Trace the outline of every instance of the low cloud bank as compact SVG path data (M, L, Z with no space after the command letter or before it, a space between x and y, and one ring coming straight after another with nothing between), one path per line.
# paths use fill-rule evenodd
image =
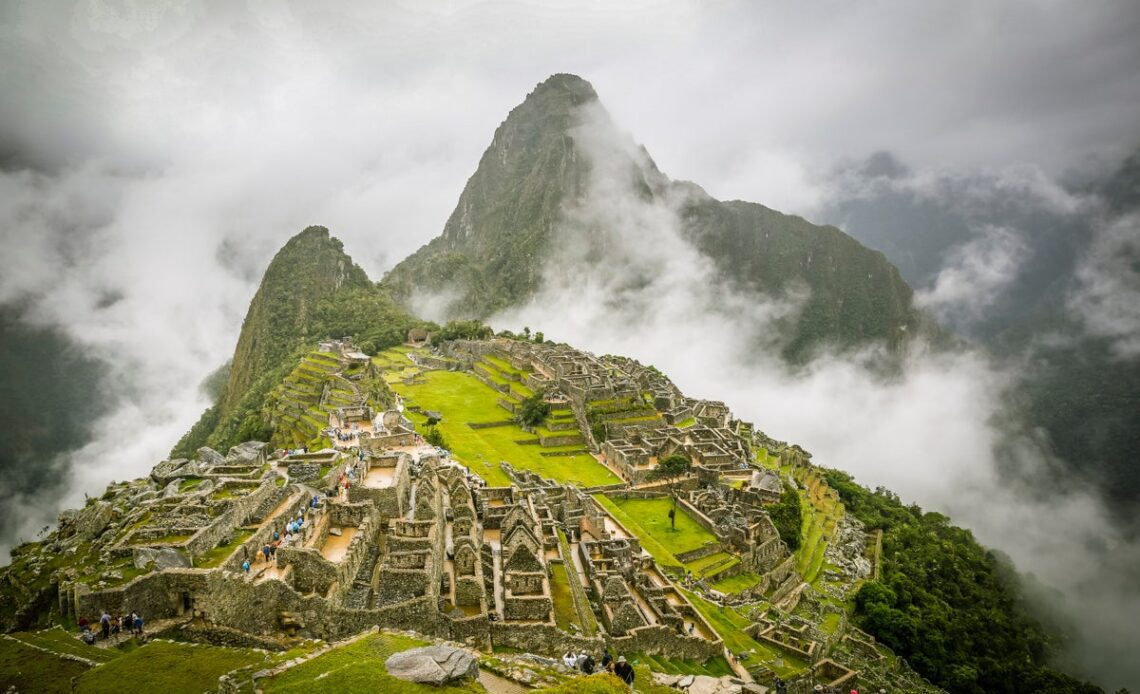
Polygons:
M956 523L972 529L980 541L1011 556L1021 571L1030 572L1058 592L1050 606L1078 627L1071 655L1087 674L1113 687L1139 680L1140 669L1129 656L1140 644L1135 624L1125 615L1140 614L1140 545L1113 527L1095 496L1077 481L1057 479L1049 493L1018 483L1019 479L1055 473L1047 451L1032 435L1009 427L1004 394L1015 378L975 350L938 354L916 344L899 376L885 381L860 366L864 359L825 356L794 372L773 356L775 349L756 349L757 337L778 334L780 319L794 313L802 295L765 299L737 294L722 285L709 262L681 237L676 201L668 193L649 201L630 186L629 161L646 175L638 150L604 118L596 117L575 137L594 165L590 191L580 204L566 211L564 226L553 236L580 240L562 248L546 268L544 289L526 306L494 316L494 327L542 329L547 337L596 352L628 355L659 367L689 395L725 400L735 412L774 437L799 443L812 452L816 463L852 472L863 485L886 485L907 500L949 514Z

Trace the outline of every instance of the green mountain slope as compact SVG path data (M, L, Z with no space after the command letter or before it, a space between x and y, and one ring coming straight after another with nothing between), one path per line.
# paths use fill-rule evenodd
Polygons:
M401 343L408 329L421 323L399 308L382 289L372 284L363 270L344 252L342 243L321 226L309 227L289 240L273 258L249 307L221 395L172 451L172 456L187 456L204 444L223 449L247 439L269 439L271 413L263 410L268 391L280 384L317 340L327 337L351 336L369 350Z
M534 295L541 286L544 266L558 249L585 240L599 253L606 252L604 236L577 225L562 225L568 206L589 204L592 163L579 138L590 136L577 128L598 115L597 96L589 83L574 75L558 74L541 83L500 125L441 235L392 269L383 281L398 299L414 304L418 293L444 296L448 301L447 318L485 318L498 310L519 305ZM615 150L604 155L623 159L634 195L649 201L683 200L678 209L682 236L715 265L723 282L753 295L771 295L795 285L811 289L811 295L787 342L786 355L794 360L805 357L811 348L827 341L843 348L878 339L897 346L923 322L912 306L912 291L882 254L869 250L834 227L823 227L746 202L718 202L692 184L671 181L659 171L643 149L631 153ZM616 130L607 119L599 128Z

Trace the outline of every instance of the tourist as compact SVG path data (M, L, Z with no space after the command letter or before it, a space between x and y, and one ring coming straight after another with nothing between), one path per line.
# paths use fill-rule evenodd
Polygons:
M270 554L275 558L276 553L277 549L280 545L280 540L275 540L270 546Z
M250 562L247 560L245 560L242 565L242 568L244 572L248 574L250 571Z
M264 560L268 563L271 552L271 547L268 543L262 548L262 552L264 556Z
M276 543L280 540L280 536L279 532L275 529L273 533L273 539Z
M583 655L580 664L581 669L584 674L589 675L593 673L595 668L595 663L593 659L589 654L583 653Z
M619 656L614 669L614 674L625 683L632 688L634 683L635 675L634 669L626 660L625 656Z
M693 635L694 633L695 627L695 623L690 623L688 626L688 631L689 635Z
M121 629L120 624L120 618L117 616L111 618L111 635L118 635Z
M104 611L100 618L100 627L103 639L106 640L110 638L111 619L110 615Z
M612 671L614 663L613 658L611 654L607 648L606 648L601 659L601 668L606 671Z
M136 613L134 616L134 631L136 635L141 637L143 633L144 622L142 617Z
M80 637L83 642L88 645L95 646L96 637L94 633L84 624Z
M575 654L571 651L567 651L563 658L564 663L567 668L574 669L576 662L577 658Z

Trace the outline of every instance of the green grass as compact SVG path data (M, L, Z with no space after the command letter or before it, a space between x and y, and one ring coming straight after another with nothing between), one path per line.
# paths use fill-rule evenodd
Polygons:
M233 552L253 535L255 531L251 529L241 529L228 544L214 547L214 548L195 557L193 565L197 568L214 568L221 565Z
M57 658L7 639L0 639L0 690L6 691L11 688L18 692L38 692L65 694L71 692L71 680L87 671L88 667L78 662L62 658ZM84 646L90 650L98 650L93 647Z
M556 623L559 628L571 633L571 623L581 627L565 566L560 563L551 563L551 589Z
M757 574L749 572L743 572L736 575L716 582L712 584L713 588L721 592L728 594L736 594L753 587L759 583L762 577Z
M669 566L679 569L683 566L673 553L654 537L646 532L640 525L621 508L616 505L613 500L603 494L596 494L592 497L611 513L616 520L638 538L642 547L652 555L658 564L664 567Z
M194 646L156 640L81 675L75 690L78 694L121 691L125 688L142 692L152 691L164 694L197 693L217 687L217 677L232 670L264 661L265 655L254 651L200 645Z
M819 627L822 632L829 634L834 634L840 623L841 615L834 612L828 612L824 617Z
M595 615L591 606L585 589L577 574L577 568L573 561L569 543L564 531L560 527L557 531L561 552L567 572L567 576L572 594L576 602L583 610L580 616L585 618L586 623L582 624L584 636L591 637L596 633L598 627Z
M716 677L734 674L724 657L716 657L703 662L668 657L661 655L635 654L631 660L646 664L654 671L670 674L690 675L705 675Z
M193 477L183 480L179 485L179 493L185 493L199 486L203 482L203 478Z
M485 691L480 684L472 683L440 687L402 681L388 675L383 662L393 653L424 645L426 642L399 635L375 634L343 647L337 648L271 678L258 681L260 688L268 694L280 692L294 692L300 694L310 694L316 692L382 692L394 694L465 694Z
M406 385L398 381L391 383L392 388L404 398L407 404L441 412L445 418L437 425L450 446L453 455L494 486L509 486L509 480L499 467L499 461L506 460L518 468L532 471L554 480L590 486L620 483L619 479L611 471L589 455L546 457L539 455L544 449L536 445L518 445L515 441L535 438L514 425L472 430L467 422L502 421L510 416L496 404L500 394L466 372L432 371L422 374L424 384ZM410 419L419 426L425 421L422 415L408 413Z
M682 429L690 427L696 424L696 420L695 417L689 417L677 423L675 426Z
M41 647L60 654L76 655L99 663L103 663L112 660L121 654L119 650L111 649L97 648L83 643L73 634L60 627L54 627L43 631L13 633L11 636L25 643Z
M737 654L752 652L753 656L741 662L747 667L762 663L771 669L780 677L788 678L806 669L807 664L793 655L782 650L757 641L746 634L743 630L751 624L750 620L732 608L718 606L684 589L680 589L724 641L727 648ZM782 659L783 665L777 665L777 659Z
M496 369L504 373L521 375L525 372L512 366L509 362L499 357L492 355L484 355L483 360L489 363Z
M623 499L617 498L612 501L628 516L634 518L645 534L649 534L675 555L697 549L711 542L716 542L716 536L698 523L678 505L675 515L676 529L672 527L668 515L674 504L671 498L649 498L645 499L633 498Z
M623 424L629 424L644 423L654 421L662 421L661 415L657 414L652 415L643 415L624 418L606 420L606 424L614 424L618 425Z
M706 570L716 569L717 570L724 569L739 563L739 559L729 553L723 552L718 552L711 555L686 563L685 567L695 575L703 578L706 574Z
M799 491L801 501L802 517L801 533L802 543L795 553L797 570L807 583L814 584L820 575L827 546L833 534L837 523L844 513L844 509L820 477L797 472L797 478L809 488Z

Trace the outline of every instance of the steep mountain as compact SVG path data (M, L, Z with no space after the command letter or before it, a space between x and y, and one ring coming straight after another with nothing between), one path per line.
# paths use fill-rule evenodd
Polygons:
M343 244L323 227L312 226L290 239L273 258L249 307L227 375L216 402L174 448L172 455L187 456L204 444L223 448L253 438L269 438L269 414L262 411L265 396L294 368L308 347L322 337L351 336L364 339L369 349L400 343L409 328L420 323L396 306L343 251Z
M224 411L232 410L246 393L258 375L289 351L298 338L305 337L307 327L317 303L343 289L367 287L368 277L344 252L342 243L329 235L327 228L314 226L306 229L289 240L271 261L245 318L235 351L229 378L221 402Z
M679 236L713 266L719 284L758 299L805 287L811 292L785 342L785 356L798 361L823 342L844 348L876 340L898 345L924 322L912 305L911 290L883 254L867 249L834 227L821 227L752 203L718 201L691 183L673 181L660 172L643 148L627 146L622 138L601 136L618 130L601 107L592 85L577 76L559 73L543 82L501 123L440 236L392 269L383 282L395 296L413 307L428 299L442 300L445 318L483 318L532 298L543 284L544 274L566 248L585 243L591 246L584 258L605 257L610 246L605 233L626 223L611 197L627 189L632 202L658 204L676 215ZM568 210L599 209L587 222L568 220ZM598 177L615 175L619 185L598 185Z

